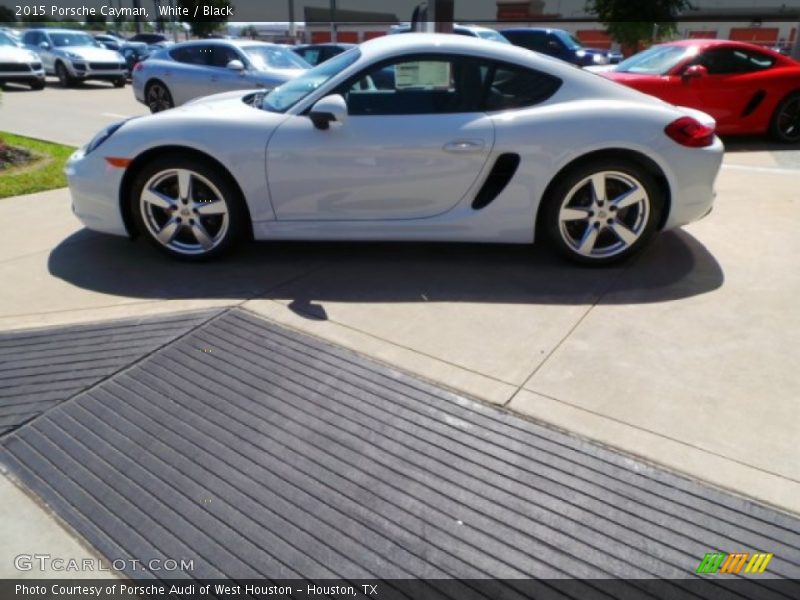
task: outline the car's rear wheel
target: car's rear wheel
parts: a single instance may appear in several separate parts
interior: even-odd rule
[[[146,103],[151,111],[151,113],[157,113],[174,107],[174,103],[171,94],[164,84],[158,81],[155,81],[148,84],[145,94]]]
[[[771,122],[770,131],[773,138],[782,143],[796,143],[800,142],[800,92],[796,92],[783,99],[776,109]]]
[[[174,257],[189,260],[202,260],[216,256],[228,250],[242,238],[246,223],[245,211],[239,191],[226,174],[221,172],[212,162],[193,158],[176,158],[162,157],[146,165],[135,178],[130,193],[131,211],[139,231],[158,248]]]
[[[574,261],[591,265],[605,265],[626,259],[643,248],[656,229],[664,207],[664,193],[653,176],[637,164],[627,161],[599,160],[587,163],[569,171],[560,178],[550,191],[543,207],[543,226],[551,241],[562,254]]]
[[[57,62],[55,69],[56,75],[59,81],[60,86],[65,88],[70,87],[73,83],[73,79],[70,75],[65,65],[61,62]]]

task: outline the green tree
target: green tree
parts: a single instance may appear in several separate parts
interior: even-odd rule
[[[222,26],[228,20],[227,16],[223,17],[212,16],[202,17],[203,7],[208,7],[218,9],[220,13],[224,13],[226,8],[231,6],[230,0],[178,0],[178,6],[189,9],[189,17],[183,20],[191,25],[193,35],[200,37],[204,37],[214,32]],[[199,6],[198,14],[197,18],[193,17],[197,6]]]
[[[4,6],[0,6],[0,24],[8,23],[9,24],[16,23],[17,20],[16,15],[14,10],[8,7]]]
[[[630,0],[587,0],[586,8],[589,13],[595,15],[605,26],[608,33],[616,40],[622,44],[633,47],[643,40],[649,40],[657,36],[662,37],[668,37],[677,31],[676,20],[680,12],[692,8],[690,0],[640,0],[635,2]]]
[[[107,18],[103,15],[98,14],[94,16],[89,15],[85,17],[85,23],[88,29],[92,29],[101,30],[105,29]]]

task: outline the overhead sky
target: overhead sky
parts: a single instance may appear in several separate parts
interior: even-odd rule
[[[235,12],[229,21],[288,21],[288,8],[290,0],[231,0]],[[414,8],[421,0],[336,0],[337,9],[394,13],[400,21],[409,20]],[[93,7],[99,11],[100,7],[133,7],[133,0],[0,0],[0,5],[16,10],[16,6],[32,6],[44,4],[48,12],[54,6],[61,8]],[[455,19],[462,22],[494,20],[496,16],[497,0],[455,0]],[[800,0],[692,0],[693,5],[702,8],[738,8],[759,7],[765,9],[778,7],[782,5],[800,10]],[[587,16],[585,10],[586,0],[534,0],[531,4],[540,5],[544,14],[557,14],[564,18]],[[305,6],[322,7],[330,6],[330,0],[294,0],[295,20],[302,21]],[[147,9],[150,20],[155,19],[156,13],[153,0],[141,0],[140,5]],[[169,0],[162,0],[162,4],[167,5]]]

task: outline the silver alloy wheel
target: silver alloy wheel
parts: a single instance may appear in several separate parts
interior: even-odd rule
[[[144,223],[153,239],[170,250],[183,255],[200,255],[208,253],[219,245],[227,234],[230,222],[228,205],[224,197],[213,183],[198,173],[187,169],[168,169],[155,174],[145,184],[140,195],[139,206]]]
[[[780,112],[777,117],[777,123],[778,131],[785,140],[793,142],[800,141],[800,95],[796,95],[783,105]]]
[[[606,258],[620,254],[635,244],[642,236],[647,226],[651,208],[650,198],[643,184],[631,175],[616,171],[600,171],[584,178],[572,187],[562,202],[558,215],[560,235],[573,252],[588,258]]]
[[[152,113],[160,112],[172,108],[172,101],[168,90],[162,85],[158,83],[153,83],[148,88],[146,102]]]

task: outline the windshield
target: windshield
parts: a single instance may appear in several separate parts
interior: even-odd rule
[[[618,64],[614,71],[623,72],[657,75],[661,75],[665,74],[677,65],[686,56],[691,53],[696,53],[696,48],[690,48],[683,46],[654,46],[640,53],[634,55]]]
[[[2,32],[0,32],[0,46],[12,46],[16,47],[17,45],[12,39],[11,37]]]
[[[477,33],[480,38],[498,42],[507,44],[511,44],[506,37],[501,34],[493,30],[487,30],[478,30]]]
[[[298,55],[291,51],[278,46],[246,46],[242,48],[256,68],[260,70],[277,69],[307,69],[311,66]]]
[[[67,47],[90,46],[94,47],[101,46],[91,36],[81,33],[51,33],[50,37],[54,46],[57,47]]]
[[[359,48],[353,48],[322,63],[296,78],[276,88],[265,97],[262,105],[263,109],[272,112],[283,113],[299,102],[333,77],[354,63],[360,58],[361,54]]]
[[[569,50],[576,50],[584,48],[583,44],[575,37],[571,34],[567,32],[560,32],[559,39],[566,45]]]

